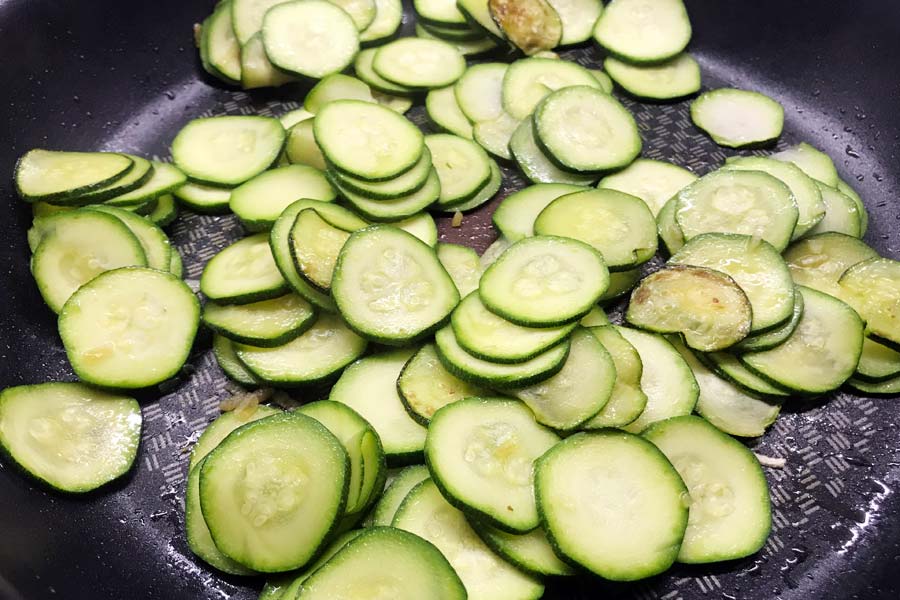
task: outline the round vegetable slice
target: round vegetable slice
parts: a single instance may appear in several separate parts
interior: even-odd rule
[[[596,187],[616,190],[642,199],[656,218],[666,202],[682,189],[697,180],[697,176],[683,168],[667,162],[638,158],[624,169],[601,179]]]
[[[275,66],[292,73],[314,78],[319,78],[341,71],[351,64],[359,49],[358,29],[352,17],[344,10],[333,3],[322,0],[302,0],[282,3],[267,11],[263,20],[262,33],[267,56]]]
[[[482,276],[479,293],[486,307],[493,312],[517,324],[529,326],[553,326],[576,320],[588,312],[608,286],[609,274],[601,255],[590,246],[576,240],[551,236],[537,236],[524,239],[512,245]]]
[[[771,529],[771,510],[768,486],[759,462],[749,449],[700,418],[692,415],[669,419],[652,426],[642,435],[661,450],[679,473],[690,494],[690,511],[687,528],[678,553],[678,561],[684,563],[708,563],[735,559],[751,555],[761,549]]]
[[[302,567],[320,550],[340,518],[346,501],[349,478],[348,456],[337,438],[315,419],[296,412],[273,416],[250,423],[232,432],[203,462],[200,472],[200,505],[215,544],[225,555],[245,566],[261,572],[277,572]]]
[[[445,320],[459,301],[459,295],[454,284],[430,247],[412,235],[394,227],[378,225],[355,232],[343,246],[338,258],[332,282],[332,294],[341,313],[351,327],[369,337],[386,343],[401,344],[430,333]]]
[[[227,247],[214,256],[205,266],[200,281],[200,289],[207,298],[222,303],[242,304],[282,296],[287,285],[274,261],[267,234],[261,233],[242,239]]]
[[[502,85],[502,107],[516,122],[530,116],[543,98],[552,92],[570,86],[587,86],[600,89],[600,85],[591,72],[576,63],[555,59],[533,57],[516,61],[509,66],[504,75]]]
[[[84,285],[72,295],[63,307],[59,319],[59,332],[73,369],[82,381],[113,388],[139,388],[157,384],[177,374],[188,357],[199,323],[199,304],[195,295],[183,281],[168,273],[142,267],[127,267],[103,273]]]
[[[509,41],[528,56],[544,50],[550,50],[559,45],[563,35],[563,23],[554,7],[546,0],[489,0],[487,3],[491,16]]]
[[[633,292],[625,317],[632,325],[662,333],[682,333],[688,346],[706,352],[721,350],[729,347],[746,337],[750,330],[752,314],[750,303],[744,291],[726,274],[708,268],[674,265],[659,270],[644,279]]]
[[[706,175],[680,191],[675,198],[675,220],[686,241],[703,233],[715,232],[743,234],[763,238],[780,252],[788,245],[798,219],[798,209],[789,188],[773,176],[757,171],[720,170]]]
[[[630,63],[611,56],[604,60],[604,68],[614,82],[633,96],[655,100],[671,100],[694,94],[701,89],[701,77],[700,68],[696,61],[686,52],[659,64],[642,65]]]
[[[435,413],[429,425],[425,446],[425,456],[432,478],[450,502],[465,511],[470,511],[504,529],[524,533],[539,526],[533,487],[533,462],[560,440],[556,434],[538,424],[530,410],[519,401],[497,398],[468,398],[444,407]]]
[[[313,127],[316,141],[329,161],[342,170],[359,177],[376,181],[381,181],[392,178],[413,167],[421,157],[424,145],[422,133],[410,122],[392,110],[372,103],[350,100],[342,100],[329,103],[316,115]]]
[[[673,466],[654,445],[635,435],[609,430],[601,432],[576,434],[559,443],[536,462],[535,492],[542,523],[555,549],[566,558],[607,579],[618,581],[633,581],[664,572],[675,560],[688,523],[687,489]]]
[[[642,143],[634,117],[618,100],[595,87],[573,86],[564,88],[550,94],[540,102],[534,114],[535,132],[538,141],[547,151],[549,156],[565,168],[577,171],[592,171],[609,170],[626,166],[640,154]]]
[[[406,37],[388,43],[378,49],[373,58],[372,67],[377,74],[391,82],[410,88],[440,88],[454,83],[465,71],[465,59],[456,48],[448,43],[439,40],[414,37]]]
[[[459,379],[444,368],[437,354],[434,344],[426,344],[413,355],[404,366],[397,381],[397,390],[408,413],[419,424],[427,426],[434,413],[442,407],[468,397],[482,396],[487,393],[480,387]]]
[[[737,89],[726,88],[708,91],[691,103],[691,118],[695,125],[707,133],[719,145],[734,148],[762,145],[772,142],[780,136],[783,128],[784,110],[778,102],[760,93]]]
[[[688,15],[682,0],[614,0],[604,9],[594,27],[593,37],[605,49],[632,62],[659,62],[675,56],[684,50],[690,39],[692,31]]]
[[[91,491],[119,477],[130,469],[137,453],[142,423],[140,408],[135,399],[94,389],[81,383],[46,383],[44,384],[9,387],[0,392],[0,447],[19,465],[32,476],[59,490],[78,493]]]
[[[285,138],[285,130],[276,118],[257,116],[221,116],[196,119],[190,122],[181,129],[172,142],[172,156],[176,166],[191,178],[201,182],[230,186],[240,184],[265,170],[275,162],[281,151]]]
[[[842,275],[838,283],[841,293],[840,297],[850,304],[865,321],[867,334],[897,349],[900,348],[900,262],[885,258],[875,258],[852,266]]]
[[[646,262],[655,255],[657,247],[657,235],[655,219],[643,201],[633,196],[612,190],[596,189],[561,196],[549,204],[538,216],[534,223],[535,234],[566,236],[589,244],[601,253],[610,271],[628,270]]]

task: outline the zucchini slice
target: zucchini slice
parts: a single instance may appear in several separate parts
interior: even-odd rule
[[[113,216],[124,224],[138,240],[144,251],[147,261],[147,266],[162,271],[168,271],[171,264],[171,258],[173,251],[169,238],[160,228],[150,221],[125,209],[104,205],[91,205],[84,210],[102,212]]]
[[[206,264],[200,279],[200,290],[209,299],[224,304],[244,304],[282,296],[286,290],[286,283],[274,261],[267,234],[259,233],[235,242],[218,253]]]
[[[732,346],[746,337],[750,330],[752,315],[751,305],[745,293],[730,276],[715,270],[699,267],[674,265],[663,268],[644,278],[633,292],[625,317],[630,324],[659,333],[681,333],[689,347],[706,352],[721,350]]]
[[[459,295],[453,282],[430,247],[414,236],[395,227],[377,225],[359,231],[350,236],[339,255],[332,280],[332,293],[340,311],[351,327],[372,339],[391,344],[403,344],[426,335],[441,325],[459,301]]]
[[[467,352],[483,360],[501,363],[517,363],[529,360],[560,342],[570,334],[575,327],[574,323],[552,327],[528,327],[515,324],[489,311],[483,304],[477,291],[473,291],[460,302],[451,315],[451,324],[458,343]]]
[[[354,192],[346,195],[351,202],[361,198],[367,200],[378,201],[374,204],[380,204],[382,200],[407,199],[425,185],[432,172],[432,155],[426,145],[419,160],[412,168],[393,178],[383,181],[370,181],[347,174],[334,169],[329,169],[328,173],[343,190]]]
[[[594,25],[603,10],[604,6],[601,0],[547,0],[552,8],[556,11],[562,23],[562,35],[557,45],[566,46],[581,43],[591,38]]]
[[[564,195],[551,202],[538,216],[534,223],[535,234],[564,236],[585,242],[600,252],[610,271],[622,271],[629,270],[646,262],[655,255],[657,248],[657,238],[656,223],[651,212],[643,201],[633,196],[612,190],[596,189]]]
[[[267,169],[277,160],[285,140],[285,131],[277,119],[260,116],[221,116],[195,119],[183,127],[173,140],[171,150],[175,165],[189,177],[200,182],[228,186],[238,185]]]
[[[601,342],[613,360],[616,371],[615,382],[609,400],[599,413],[581,425],[582,429],[599,429],[607,427],[621,427],[634,421],[644,410],[649,400],[642,390],[640,384],[643,368],[640,356],[632,345],[612,325],[590,326],[589,331]]]
[[[699,91],[701,87],[701,74],[699,65],[688,53],[682,53],[664,62],[650,65],[629,63],[612,56],[607,57],[602,64],[605,70],[616,84],[635,97],[653,100],[672,100],[691,95]]]
[[[735,233],[753,236],[766,240],[780,252],[788,245],[798,219],[798,209],[790,189],[774,176],[758,171],[719,170],[706,175],[683,189],[677,194],[674,209],[676,222],[686,240],[709,232]]]
[[[783,107],[776,101],[758,92],[728,88],[707,91],[691,103],[691,118],[694,124],[709,135],[718,145],[733,148],[765,145],[774,142],[781,134],[783,128],[784,112]]]
[[[290,163],[311,166],[324,171],[327,167],[325,159],[314,137],[314,120],[310,118],[301,121],[292,126],[289,131],[284,151],[286,157]]]
[[[835,232],[830,232],[812,236],[793,243],[784,253],[784,258],[793,279],[797,284],[809,287],[839,298],[842,292],[837,282],[843,273],[855,264],[878,257],[878,253],[864,242],[854,237]]]
[[[473,123],[493,120],[499,118],[503,112],[502,99],[502,84],[508,65],[504,63],[489,62],[470,66],[453,86],[454,91],[459,108],[469,121]]]
[[[555,550],[567,559],[606,579],[617,581],[632,581],[652,576],[668,569],[676,559],[688,522],[687,489],[673,466],[654,445],[638,436],[612,430],[594,433],[578,433],[558,444],[536,462],[535,492],[542,523]]]
[[[624,169],[601,179],[596,187],[616,190],[642,199],[656,218],[666,202],[682,189],[697,180],[697,176],[686,169],[673,164],[662,161],[638,158]]]
[[[231,189],[200,184],[193,182],[187,182],[172,191],[182,206],[194,212],[205,214],[216,214],[228,212],[231,193]]]
[[[795,288],[794,293],[794,307],[790,319],[783,324],[767,331],[760,333],[750,335],[735,346],[735,350],[743,352],[765,350],[772,348],[781,344],[792,334],[798,323],[803,311],[803,297]]]
[[[421,537],[396,528],[388,527],[377,527],[365,530],[349,542],[304,581],[297,600],[330,600],[340,596],[348,590],[376,590],[395,600],[415,600],[426,598],[437,600],[463,600],[467,598],[466,588],[454,569],[437,547]]]
[[[235,410],[223,413],[205,428],[193,447],[191,451],[189,466],[189,471],[193,471],[211,451],[215,449],[232,431],[250,422],[281,413],[279,409],[262,404],[258,404],[251,411],[243,410]]]
[[[480,539],[468,523],[464,514],[446,501],[432,479],[426,479],[412,489],[397,510],[392,526],[415,534],[434,544],[450,562],[465,586],[468,598],[472,600],[536,600],[542,596],[545,587],[538,580],[521,572],[492,552]],[[442,526],[435,527],[436,522]]]
[[[134,162],[133,167],[120,178],[112,183],[78,197],[78,204],[90,204],[105,201],[132,191],[144,185],[154,174],[156,163],[134,155],[126,155]]]
[[[487,390],[458,378],[444,368],[438,356],[434,344],[426,344],[413,355],[404,366],[397,380],[397,390],[409,415],[421,425],[427,426],[435,412],[442,407],[466,398],[487,395]]]
[[[285,208],[300,198],[331,202],[336,198],[335,192],[323,173],[314,167],[302,165],[289,165],[264,172],[231,191],[230,207],[249,231],[269,230]]]
[[[265,87],[278,87],[296,81],[295,77],[280,70],[271,63],[266,54],[262,34],[258,31],[240,48],[240,60],[241,86],[244,90]],[[285,128],[289,127],[285,119],[279,118]]]
[[[427,158],[428,171],[421,185],[409,193],[391,198],[374,198],[370,192],[359,193],[342,186],[346,179],[342,179],[337,183],[339,191],[344,198],[357,212],[374,221],[393,222],[397,227],[397,220],[407,219],[416,215],[439,200],[441,189],[440,182],[436,170],[431,166],[430,153],[426,150],[422,157]],[[390,182],[397,182],[419,168],[418,166],[392,180],[384,182],[375,182],[370,185],[389,187]]]
[[[482,275],[479,293],[482,301],[489,310],[517,324],[528,326],[555,326],[578,320],[591,309],[608,286],[608,271],[601,255],[590,246],[574,239],[549,236],[536,236],[521,240],[512,245]]]
[[[751,333],[761,333],[785,324],[792,317],[795,291],[790,272],[778,251],[764,240],[755,239],[748,235],[710,233],[695,237],[670,258],[670,263],[703,267],[721,272],[731,277],[746,294],[752,308],[752,320]]]
[[[203,308],[202,318],[205,325],[214,331],[237,342],[263,347],[272,347],[282,345],[302,334],[315,321],[315,311],[309,303],[296,294],[287,294],[277,298],[241,305],[220,305],[210,301]]]
[[[423,135],[413,124],[392,110],[373,103],[351,100],[332,101],[324,106],[314,119],[315,140],[328,160],[340,170],[364,179],[379,181],[390,179],[412,168],[420,159],[424,146]]]
[[[43,299],[54,313],[59,313],[70,296],[86,283],[103,272],[127,266],[147,266],[145,251],[136,236],[119,220],[112,216],[96,211],[76,210],[52,216],[53,224],[41,237],[31,261],[31,270]]]
[[[505,530],[522,533],[535,529],[539,525],[533,487],[533,462],[558,442],[560,438],[554,433],[538,424],[530,410],[519,401],[501,398],[468,398],[443,407],[435,413],[429,425],[425,445],[425,459],[433,480],[448,501],[462,510]]]
[[[58,323],[60,336],[73,369],[82,381],[106,387],[121,388],[141,388],[157,384],[177,374],[184,364],[192,346],[199,322],[199,304],[195,295],[183,281],[168,273],[142,267],[126,267],[103,273],[78,289],[63,306]]]
[[[829,295],[799,285],[800,292],[804,297],[804,310],[796,329],[784,343],[770,350],[740,355],[741,362],[767,379],[796,392],[807,394],[823,393],[839,388],[856,370],[862,349],[863,337],[863,322],[852,308]]]
[[[563,34],[563,23],[559,14],[547,0],[488,0],[488,8],[491,16],[508,41],[527,55],[532,55],[545,50],[551,50],[560,44]]]
[[[94,389],[81,383],[45,383],[36,385],[12,386],[0,391],[0,448],[28,474],[58,490],[75,493],[89,492],[119,477],[129,470],[136,456],[141,435],[142,419],[139,405],[135,399]]]
[[[695,356],[717,374],[747,392],[778,401],[782,400],[791,395],[791,391],[784,387],[768,380],[747,367],[736,355],[726,352],[717,352],[713,353],[695,353]]]
[[[359,35],[357,26],[350,14],[334,3],[322,0],[284,2],[271,8],[265,14],[261,30],[266,53],[270,61],[277,67],[291,73],[307,77],[320,79],[327,75],[340,72],[352,63],[359,49]],[[374,9],[370,15],[374,19]]]
[[[244,425],[227,436],[206,458],[200,468],[200,506],[216,547],[226,556],[251,569],[262,572],[280,572],[304,566],[319,552],[339,521],[346,503],[349,478],[348,457],[338,439],[315,419],[296,412],[272,416]]]
[[[290,246],[297,272],[311,284],[324,291],[330,290],[335,266],[339,254],[351,233],[333,226],[313,209],[309,208],[303,210],[298,214],[290,233]]]
[[[900,352],[867,338],[863,341],[863,350],[854,377],[864,381],[879,382],[894,378],[900,375]]]
[[[322,312],[313,325],[302,334],[284,345],[267,348],[235,343],[235,351],[242,364],[260,381],[278,386],[295,386],[314,383],[330,378],[341,371],[365,351],[366,341],[353,333],[337,315]]]
[[[652,425],[643,436],[661,450],[679,473],[690,493],[690,511],[687,526],[677,559],[681,563],[706,563],[737,559],[753,554],[763,547],[771,528],[771,510],[768,485],[759,462],[749,449],[700,418],[693,416],[682,416]]]
[[[811,232],[823,218],[826,213],[826,205],[823,200],[823,195],[816,183],[798,168],[792,164],[764,157],[735,157],[727,160],[723,168],[765,172],[775,177],[788,186],[798,207],[798,220],[791,239],[796,239]]]
[[[476,195],[490,179],[492,173],[490,167],[492,160],[482,148],[474,142],[455,135],[447,134],[432,134],[425,137],[425,143],[431,154],[433,164],[439,179],[441,188],[438,205],[444,207],[462,203]]]
[[[475,141],[494,156],[507,160],[513,160],[513,155],[509,147],[513,136],[519,125],[520,121],[512,117],[504,111],[500,116],[493,120],[476,122],[473,126],[473,136]]]
[[[63,152],[35,149],[22,156],[16,164],[14,178],[17,191],[21,198],[28,202],[51,201],[57,204],[68,204],[70,199],[77,204],[79,197],[86,193],[100,189],[121,179],[133,168],[134,161],[126,155],[113,153],[81,152]]]
[[[262,27],[265,14],[272,7],[287,0],[230,0],[231,17],[236,37],[241,45],[247,44],[251,37],[258,33]]]
[[[218,5],[204,26],[202,40],[204,46],[207,63],[215,75],[231,83],[239,83],[242,77],[241,66],[241,45],[238,41],[233,28],[232,11],[230,0]]]
[[[699,395],[695,411],[721,431],[739,437],[757,437],[763,435],[767,427],[774,423],[780,411],[783,398],[764,398],[754,395],[710,370],[695,355],[678,340],[673,337],[669,340],[690,367],[699,386]]]
[[[604,10],[597,20],[593,30],[593,36],[597,43],[610,52],[634,63],[659,62],[674,57],[683,51],[691,38],[692,30],[688,15],[682,0],[613,0]]]
[[[885,258],[875,258],[854,265],[845,271],[838,282],[841,293],[840,297],[852,306],[865,322],[867,335],[896,349],[900,349],[900,283],[900,262]]]
[[[389,38],[396,33],[400,26],[402,21],[403,13],[402,3],[398,0],[375,0],[376,13],[373,21],[366,29],[361,31],[359,35],[360,42],[364,44],[368,44]]]
[[[351,18],[358,31],[361,32],[365,30],[373,23],[377,13],[377,8],[374,0],[328,0],[328,1],[344,10]]]
[[[684,235],[675,218],[678,196],[676,195],[666,202],[660,210],[657,216],[657,230],[660,238],[666,250],[670,256],[676,253],[685,243]]]
[[[526,404],[534,412],[535,418],[539,423],[560,431],[571,431],[598,414],[610,400],[616,377],[615,363],[599,339],[583,328],[578,328],[572,334],[569,353],[560,371],[542,382],[523,388],[514,388],[511,393]]]
[[[453,84],[464,73],[466,66],[465,58],[455,47],[448,43],[440,40],[415,37],[405,37],[388,43],[378,49],[373,58],[372,67],[379,76],[393,83],[409,88],[438,88]]]
[[[618,100],[594,86],[571,86],[553,92],[546,96],[536,108],[534,116],[536,139],[547,152],[549,157],[566,169],[583,172],[612,170],[626,166],[640,154],[642,143],[634,117]]]
[[[625,327],[616,326],[617,332],[636,349],[639,355],[643,367],[640,380],[640,388],[647,397],[646,407],[637,419],[622,428],[632,433],[640,433],[651,423],[672,417],[689,414],[693,411],[699,395],[699,388],[690,368],[674,347],[662,336]]]
[[[412,418],[405,409],[397,388],[397,381],[404,366],[412,356],[414,349],[401,349],[369,356],[359,360],[347,368],[332,388],[329,399],[347,405],[369,422],[378,434],[388,460],[392,463],[406,463],[419,459],[426,440],[426,429]]]

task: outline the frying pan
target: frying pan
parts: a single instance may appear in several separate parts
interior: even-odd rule
[[[30,223],[30,209],[14,197],[10,178],[15,158],[32,147],[80,150],[114,150],[167,157],[167,144],[187,119],[210,114],[281,113],[302,101],[304,88],[244,93],[225,89],[200,72],[190,28],[212,10],[212,0],[158,0],[154,2],[43,0],[0,0],[0,66],[4,143],[0,151],[0,197],[5,206],[0,231],[0,386],[74,379],[57,336],[55,319],[44,306],[29,274],[25,232]],[[763,551],[751,558],[708,567],[677,567],[662,576],[635,585],[611,585],[592,577],[549,582],[547,598],[723,599],[897,599],[900,595],[900,406],[895,399],[865,399],[842,392],[816,401],[791,400],[770,432],[752,446],[760,453],[787,458],[785,469],[767,469],[774,506],[774,530]],[[181,500],[191,434],[216,416],[226,381],[211,357],[208,337],[199,337],[186,374],[175,387],[141,395],[145,427],[138,462],[129,477],[84,498],[59,495],[38,486],[4,462],[0,462],[0,598],[13,600],[64,599],[185,600],[256,597],[260,583],[221,576],[193,558],[184,541]],[[759,90],[780,100],[786,109],[785,132],[779,147],[805,139],[834,157],[840,174],[861,192],[873,217],[865,240],[886,256],[900,259],[900,3],[887,0],[757,0],[753,2],[687,0],[695,32],[690,49],[703,67],[705,88],[729,85]],[[726,154],[694,129],[687,116],[687,102],[649,106],[628,100],[645,140],[644,156],[669,160],[703,174],[721,163]],[[188,278],[197,278],[207,258],[242,233],[234,218],[183,214],[169,231],[185,257]],[[496,200],[453,229],[442,219],[442,237],[483,250],[494,236],[488,217]],[[589,46],[566,54],[584,64],[598,65],[598,49]],[[511,169],[501,197],[524,182]]]

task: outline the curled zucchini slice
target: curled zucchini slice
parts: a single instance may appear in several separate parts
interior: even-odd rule
[[[632,294],[626,318],[633,325],[656,332],[669,333],[678,332],[682,333],[688,346],[701,351],[709,352],[724,349],[740,341],[749,333],[752,317],[751,305],[745,293],[728,275],[711,269],[685,266],[669,266],[645,278]]]

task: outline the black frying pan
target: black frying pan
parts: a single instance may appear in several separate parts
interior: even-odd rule
[[[153,2],[42,0],[0,0],[0,76],[5,132],[0,163],[4,216],[0,223],[0,386],[73,379],[57,336],[55,321],[43,304],[28,272],[25,234],[31,211],[13,195],[10,178],[15,158],[31,147],[94,150],[105,149],[166,156],[168,143],[185,120],[207,113],[237,113],[248,110],[281,112],[302,98],[303,89],[255,92],[250,96],[226,90],[200,72],[189,27],[211,11],[212,0],[160,0]],[[791,401],[774,428],[755,446],[759,452],[788,457],[787,469],[767,470],[775,504],[775,528],[767,546],[757,557],[710,567],[680,568],[638,585],[613,586],[588,578],[549,583],[547,598],[589,598],[605,595],[624,598],[869,599],[900,598],[900,405],[890,399],[861,399],[841,392],[827,401]],[[130,477],[85,498],[50,493],[0,461],[0,599],[193,600],[201,598],[254,599],[261,583],[220,576],[193,559],[183,540],[182,492],[188,436],[216,415],[225,380],[210,358],[208,339],[201,336],[190,362],[197,371],[169,393],[143,397],[145,433],[138,463]],[[900,3],[889,0],[688,0],[695,33],[690,49],[703,66],[705,86],[733,85],[765,91],[785,104],[787,125],[780,146],[805,139],[834,156],[841,175],[860,190],[873,217],[866,240],[885,255],[900,259]],[[646,156],[672,160],[704,174],[726,156],[688,123],[685,103],[652,106],[629,102],[643,130]],[[233,219],[184,215],[171,230],[193,278],[213,252],[241,234]],[[467,219],[462,231],[440,224],[443,236],[483,250],[492,238],[488,206]],[[596,64],[599,53],[591,47],[572,56]],[[522,182],[512,176],[503,193]]]

